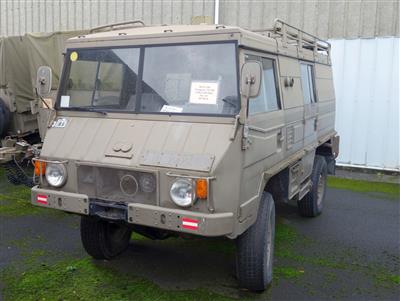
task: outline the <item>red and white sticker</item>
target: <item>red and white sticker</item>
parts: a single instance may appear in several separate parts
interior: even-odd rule
[[[194,230],[198,230],[199,222],[200,221],[192,219],[186,218],[182,218],[182,227],[186,229]]]
[[[43,204],[46,205],[48,204],[47,200],[47,196],[45,195],[37,195],[37,203]]]

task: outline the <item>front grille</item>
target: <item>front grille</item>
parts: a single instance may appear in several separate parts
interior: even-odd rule
[[[108,201],[130,203],[140,203],[153,205],[157,205],[157,178],[155,174],[147,172],[136,171],[103,167],[80,165],[77,170],[78,174],[78,192],[87,195],[91,198]]]

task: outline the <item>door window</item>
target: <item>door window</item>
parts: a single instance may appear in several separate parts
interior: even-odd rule
[[[301,68],[301,80],[303,93],[304,103],[308,104],[316,102],[314,86],[313,73],[313,66],[308,64],[300,64]]]
[[[249,115],[266,112],[274,111],[280,109],[279,102],[276,78],[275,73],[275,63],[273,59],[265,58],[257,56],[251,55],[247,55],[246,58],[248,60],[256,60],[261,62],[263,67],[262,80],[260,88],[260,92],[258,96],[254,98],[250,99],[248,109]]]

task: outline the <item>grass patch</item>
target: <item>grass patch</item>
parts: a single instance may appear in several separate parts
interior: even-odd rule
[[[385,272],[381,272],[375,275],[375,284],[378,286],[382,286],[388,288],[392,287],[393,285],[398,286],[400,286],[400,275],[397,275]]]
[[[9,183],[6,177],[4,168],[0,168],[0,216],[12,216],[12,217],[29,215],[42,214],[53,214],[64,215],[64,213],[58,210],[51,210],[47,208],[43,208],[31,205],[31,190],[29,187],[22,185],[17,186]]]
[[[219,301],[232,299],[213,293],[201,289],[188,291],[174,291],[161,289],[161,288],[149,281],[119,273],[94,262],[88,258],[60,263],[50,266],[40,266],[18,275],[13,275],[8,272],[2,277],[6,285],[4,292],[4,296],[5,300],[74,300],[172,300],[176,301],[199,300],[214,300]]]
[[[374,182],[359,180],[348,179],[333,177],[328,177],[328,186],[332,188],[343,189],[352,191],[356,192],[369,193],[381,193],[387,195],[391,199],[395,199],[400,200],[400,185],[398,184],[390,183]]]
[[[282,277],[282,278],[289,279],[297,278],[300,276],[304,275],[304,270],[302,269],[298,269],[291,267],[275,267],[274,270],[274,280],[277,280]]]

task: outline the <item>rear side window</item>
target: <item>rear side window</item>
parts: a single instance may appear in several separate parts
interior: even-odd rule
[[[300,64],[301,68],[301,80],[303,93],[304,103],[308,104],[316,102],[315,92],[314,85],[314,77],[313,66],[308,64],[302,64],[304,63]]]
[[[275,74],[275,60],[252,55],[247,55],[245,60],[256,60],[262,63],[263,69],[262,80],[259,94],[256,98],[252,98],[249,102],[249,106],[248,109],[249,115],[265,112],[275,111],[280,109],[279,104],[279,98],[278,94],[276,78]]]

